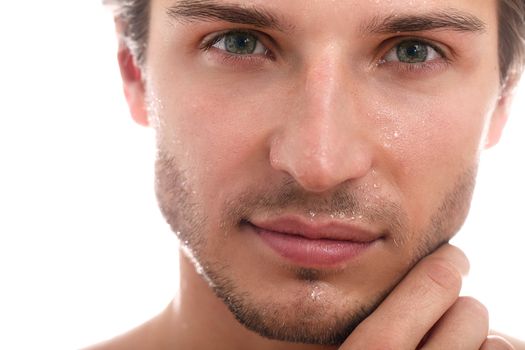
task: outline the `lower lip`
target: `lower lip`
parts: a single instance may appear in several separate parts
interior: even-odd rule
[[[369,248],[370,248],[375,241],[367,242],[356,242],[340,240],[320,239],[310,239],[297,235],[285,234],[277,232],[264,230],[258,227],[254,227],[255,231],[268,246],[280,255],[298,265],[306,267],[332,267],[339,266],[355,258]]]

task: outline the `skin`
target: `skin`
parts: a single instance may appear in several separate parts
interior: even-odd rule
[[[132,332],[95,349],[247,349],[414,349],[420,346],[427,349],[510,349],[512,345],[501,338],[488,338],[488,311],[476,299],[459,297],[462,275],[469,269],[464,253],[445,243],[459,230],[468,212],[480,152],[498,141],[508,113],[509,91],[501,88],[498,65],[496,1],[428,1],[418,9],[409,8],[406,1],[332,1],[328,7],[325,1],[236,0],[237,4],[257,7],[276,14],[287,24],[285,30],[234,24],[223,21],[182,21],[165,13],[173,1],[153,0],[145,66],[136,66],[127,47],[122,43],[119,57],[126,95],[134,120],[155,129],[158,141],[157,194],[162,212],[182,241],[180,292],[161,315]],[[356,259],[330,267],[302,267],[267,248],[242,220],[261,220],[289,213],[309,220],[349,222],[368,231],[382,233],[382,239]],[[361,30],[375,16],[431,13],[453,8],[478,17],[487,27],[478,32],[462,32],[448,28],[410,33],[371,33]],[[261,43],[273,53],[233,57],[219,46],[201,50],[202,41],[222,31],[241,28],[259,31]],[[392,49],[407,37],[425,40],[441,50],[428,64],[418,65],[392,61]]]

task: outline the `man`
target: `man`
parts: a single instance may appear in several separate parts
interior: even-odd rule
[[[462,276],[469,266],[462,252],[446,243],[461,227],[468,211],[480,152],[498,141],[508,113],[511,93],[523,67],[524,0],[432,0],[416,3],[411,1],[315,0],[116,0],[116,24],[121,37],[119,59],[129,109],[136,122],[154,127],[158,142],[156,189],[161,211],[182,242],[180,291],[164,313],[134,331],[93,349],[512,349],[511,339],[489,336],[487,310],[473,298],[459,297]],[[525,348],[515,340],[515,349]]]

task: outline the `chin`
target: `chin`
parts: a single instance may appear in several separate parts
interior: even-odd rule
[[[324,345],[341,345],[358,325],[376,309],[393,287],[386,288],[383,292],[358,300],[342,296],[348,295],[334,286],[324,282],[311,280],[297,280],[283,287],[271,287],[263,291],[255,291],[241,290],[230,281],[224,278],[218,278],[211,273],[206,276],[214,292],[226,305],[235,317],[243,326],[265,338],[287,342]]]

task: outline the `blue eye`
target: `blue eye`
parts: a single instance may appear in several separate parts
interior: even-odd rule
[[[225,51],[231,54],[240,55],[246,55],[265,54],[267,50],[265,46],[261,44],[258,38],[254,34],[247,32],[237,31],[229,32],[222,34],[216,38],[211,46],[212,47]]]
[[[402,42],[388,52],[383,61],[389,62],[393,62],[398,61],[398,62],[411,64],[418,63],[422,63],[434,60],[442,57],[442,55],[436,51],[433,47],[426,43],[421,41],[415,40],[408,40]]]

